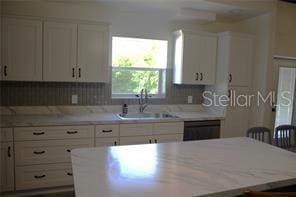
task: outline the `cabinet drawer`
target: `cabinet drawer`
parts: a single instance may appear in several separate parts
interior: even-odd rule
[[[65,164],[61,164],[39,165],[19,167],[16,167],[16,190],[34,189],[39,188],[53,187],[58,186],[73,185],[73,176],[70,162]]]
[[[41,141],[37,141],[15,142],[15,158],[17,166],[37,164],[46,164],[62,162],[71,162],[70,151],[75,148],[92,147],[95,145],[93,139],[82,139],[78,140],[59,140]]]
[[[119,144],[119,139],[120,138],[116,137],[111,138],[113,137],[109,138],[96,138],[96,147],[112,146],[120,145]]]
[[[15,141],[36,140],[60,139],[72,139],[79,138],[77,139],[84,138],[89,138],[93,137],[94,133],[94,126],[54,126],[52,127],[28,127],[16,128],[14,129]]]
[[[13,141],[13,129],[11,128],[0,128],[0,142],[4,142]]]
[[[156,134],[179,134],[177,133],[183,134],[184,126],[184,122],[172,122],[170,123],[155,123],[154,125],[154,129],[153,133]]]
[[[120,140],[120,145],[128,145],[143,144],[148,144],[152,143],[152,140],[153,136],[138,136],[134,137],[121,137]]]
[[[124,124],[120,125],[120,136],[139,136],[148,135],[152,135],[153,125],[154,124]]]
[[[96,137],[115,137],[119,136],[119,125],[96,125]]]

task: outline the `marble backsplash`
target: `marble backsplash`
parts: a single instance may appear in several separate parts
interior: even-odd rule
[[[137,104],[137,99],[131,99],[127,100],[119,99],[111,99],[111,85],[102,83],[55,82],[16,82],[2,81],[0,84],[0,106],[42,106],[71,105],[71,96],[74,94],[78,95],[78,105],[120,105],[124,103],[131,104]],[[187,96],[193,96],[193,104],[201,104],[203,100],[202,93],[204,90],[204,86],[190,85],[174,85],[172,82],[172,69],[167,69],[166,90],[166,97],[163,99],[150,99],[148,103],[157,105],[164,104],[187,104]]]

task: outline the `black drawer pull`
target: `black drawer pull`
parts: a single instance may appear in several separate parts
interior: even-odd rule
[[[4,66],[4,76],[5,76],[9,75],[7,73],[7,66]]]
[[[203,73],[201,73],[201,79],[200,79],[202,82],[203,78]]]
[[[199,73],[196,73],[196,79],[194,79],[198,81],[199,79]]]
[[[157,143],[157,139],[155,139],[154,142]]]
[[[70,149],[66,149],[68,150],[66,151],[70,153],[72,151]]]
[[[72,77],[75,78],[75,68],[72,68]]]
[[[69,176],[73,176],[73,173],[69,173],[68,171],[67,175]]]
[[[77,131],[67,131],[67,134],[77,134],[79,132]]]
[[[46,152],[44,151],[35,151],[32,153],[36,154],[41,155],[39,154],[44,154]]]
[[[102,130],[103,133],[108,133],[112,132],[112,130]]]
[[[37,176],[39,175],[35,175],[34,178],[39,179],[45,178],[46,176],[47,175],[43,175]]]
[[[114,146],[117,146],[117,142],[115,140],[114,142]]]
[[[42,132],[33,132],[33,135],[44,135],[46,133]]]
[[[8,157],[11,157],[11,147],[9,146],[7,151],[9,151],[7,153]]]
[[[150,145],[152,142],[152,140],[150,138],[149,141]]]

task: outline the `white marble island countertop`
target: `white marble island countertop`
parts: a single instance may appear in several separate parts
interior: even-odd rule
[[[99,148],[77,149],[72,151],[72,163],[74,175],[76,197],[139,197],[174,196],[178,197],[195,196],[232,196],[240,194],[247,189],[262,190],[292,185],[296,184],[296,154],[278,148],[252,139],[243,138],[234,138],[174,143],[142,145],[123,146],[104,148]]]

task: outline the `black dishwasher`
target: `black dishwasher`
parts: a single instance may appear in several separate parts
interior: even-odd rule
[[[184,124],[184,130],[183,141],[198,140],[202,140],[211,139],[220,138],[220,121],[218,120],[214,120],[212,121],[185,121]]]

